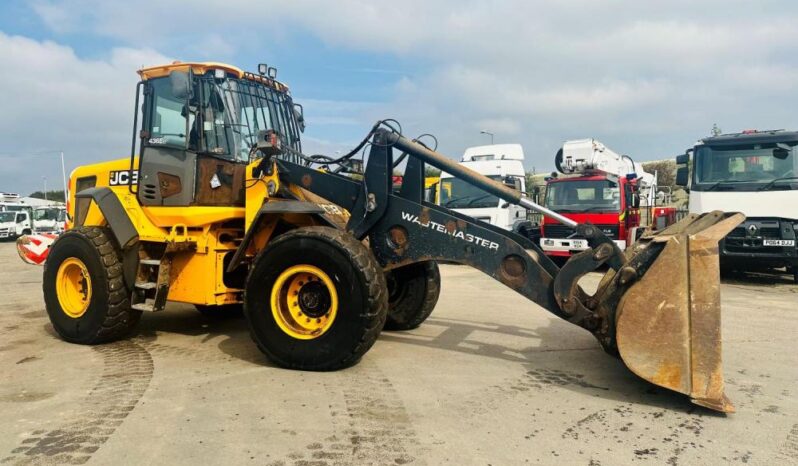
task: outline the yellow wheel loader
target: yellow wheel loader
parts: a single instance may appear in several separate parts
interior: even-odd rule
[[[72,343],[97,344],[125,337],[133,330],[143,313],[162,311],[168,301],[194,304],[203,313],[243,312],[255,342],[267,357],[283,367],[307,370],[335,370],[355,363],[371,348],[382,329],[405,330],[420,326],[434,309],[440,288],[439,261],[472,265],[557,316],[592,332],[607,352],[619,356],[633,372],[652,383],[689,395],[695,403],[720,411],[734,410],[724,395],[721,358],[718,240],[742,220],[742,215],[716,212],[688,218],[660,232],[650,232],[625,253],[591,224],[578,224],[535,203],[510,186],[475,173],[402,134],[395,121],[379,121],[351,152],[336,158],[304,155],[299,140],[305,124],[301,108],[268,66],[252,74],[222,63],[176,63],[139,70],[130,158],[77,168],[70,176],[68,210],[71,227],[53,243],[44,268],[43,289],[47,312],[59,336]],[[426,164],[469,182],[482,193],[541,212],[571,227],[575,236],[586,239],[590,247],[559,268],[526,238],[424,200]],[[588,294],[577,284],[582,276],[606,265],[609,269],[594,294]],[[392,172],[401,160],[406,160],[401,188],[393,188]],[[367,164],[356,157],[368,150]]]

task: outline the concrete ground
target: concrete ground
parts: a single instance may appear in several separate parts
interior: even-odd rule
[[[144,315],[138,331],[130,340],[94,347],[67,344],[55,336],[44,311],[41,293],[41,268],[24,265],[17,257],[12,243],[1,243],[0,254],[0,461],[4,463],[173,464],[274,464],[297,465],[358,464],[554,464],[611,465],[632,463],[703,464],[744,463],[765,465],[798,463],[798,288],[785,279],[750,277],[723,284],[724,363],[727,392],[739,411],[726,417],[693,405],[686,398],[637,379],[619,361],[605,354],[589,333],[556,318],[478,272],[465,267],[443,266],[442,298],[431,318],[415,332],[384,333],[358,366],[334,373],[306,373],[279,369],[270,364],[251,342],[243,320],[212,320],[184,305],[172,305],[164,313]]]

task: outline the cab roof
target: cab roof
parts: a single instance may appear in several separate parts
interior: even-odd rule
[[[288,92],[289,90],[288,86],[274,79],[253,73],[246,72],[235,66],[217,62],[187,62],[175,61],[169,64],[159,65],[139,69],[138,73],[143,81],[151,79],[167,76],[173,71],[181,71],[186,72],[190,70],[194,74],[199,75],[203,75],[210,71],[218,69],[223,69],[226,73],[234,75],[237,79],[247,79],[253,81],[262,83],[274,88],[279,91]]]
[[[798,131],[773,130],[759,131],[750,130],[739,133],[725,134],[702,139],[701,142],[707,145],[725,145],[748,144],[764,144],[778,142],[784,142],[786,143],[798,141]]]

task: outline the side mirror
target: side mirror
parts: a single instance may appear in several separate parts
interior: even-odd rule
[[[304,110],[302,105],[294,103],[294,112],[296,120],[300,130],[300,132],[304,132],[306,126],[304,116]]]
[[[689,180],[689,169],[687,166],[683,166],[678,168],[677,167],[675,185],[683,187],[687,187]]]
[[[503,183],[507,186],[513,189],[520,191],[521,189],[521,181],[518,177],[508,176],[503,179]]]
[[[638,209],[640,206],[640,196],[638,193],[634,193],[632,196],[632,207],[636,209]]]
[[[171,90],[174,97],[181,100],[187,100],[191,95],[191,86],[189,73],[175,70],[170,72],[169,77],[171,86]]]
[[[792,149],[789,145],[782,143],[777,143],[775,148],[773,150],[773,156],[777,158],[782,160],[786,159],[789,155]]]
[[[684,154],[676,156],[676,164],[679,165],[687,165],[689,162],[689,154]]]

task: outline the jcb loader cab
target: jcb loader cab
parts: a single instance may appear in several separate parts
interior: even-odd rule
[[[724,396],[721,368],[717,240],[741,221],[741,216],[715,213],[691,217],[656,234],[649,234],[624,253],[596,227],[572,221],[529,200],[518,191],[483,176],[402,135],[394,121],[379,121],[351,152],[336,158],[303,155],[300,143],[303,114],[273,70],[264,66],[255,74],[217,63],[177,63],[140,70],[130,159],[77,168],[69,180],[71,228],[54,242],[45,265],[43,289],[47,311],[56,330],[66,341],[91,345],[122,338],[131,332],[143,312],[163,311],[167,301],[191,303],[204,313],[243,311],[257,346],[278,365],[294,369],[332,370],[356,363],[383,330],[407,330],[419,326],[433,311],[440,288],[437,260],[474,266],[552,313],[593,333],[608,352],[619,355],[631,370],[651,382],[689,395],[696,403],[725,412],[733,409]],[[542,212],[575,229],[591,246],[558,268],[529,239],[424,200],[426,163],[506,201]],[[605,265],[610,267],[595,294],[589,295],[577,283],[583,275]],[[368,149],[370,157],[361,176],[350,176],[336,167],[361,166],[353,159]],[[407,160],[401,187],[394,191],[392,173],[400,160]]]

